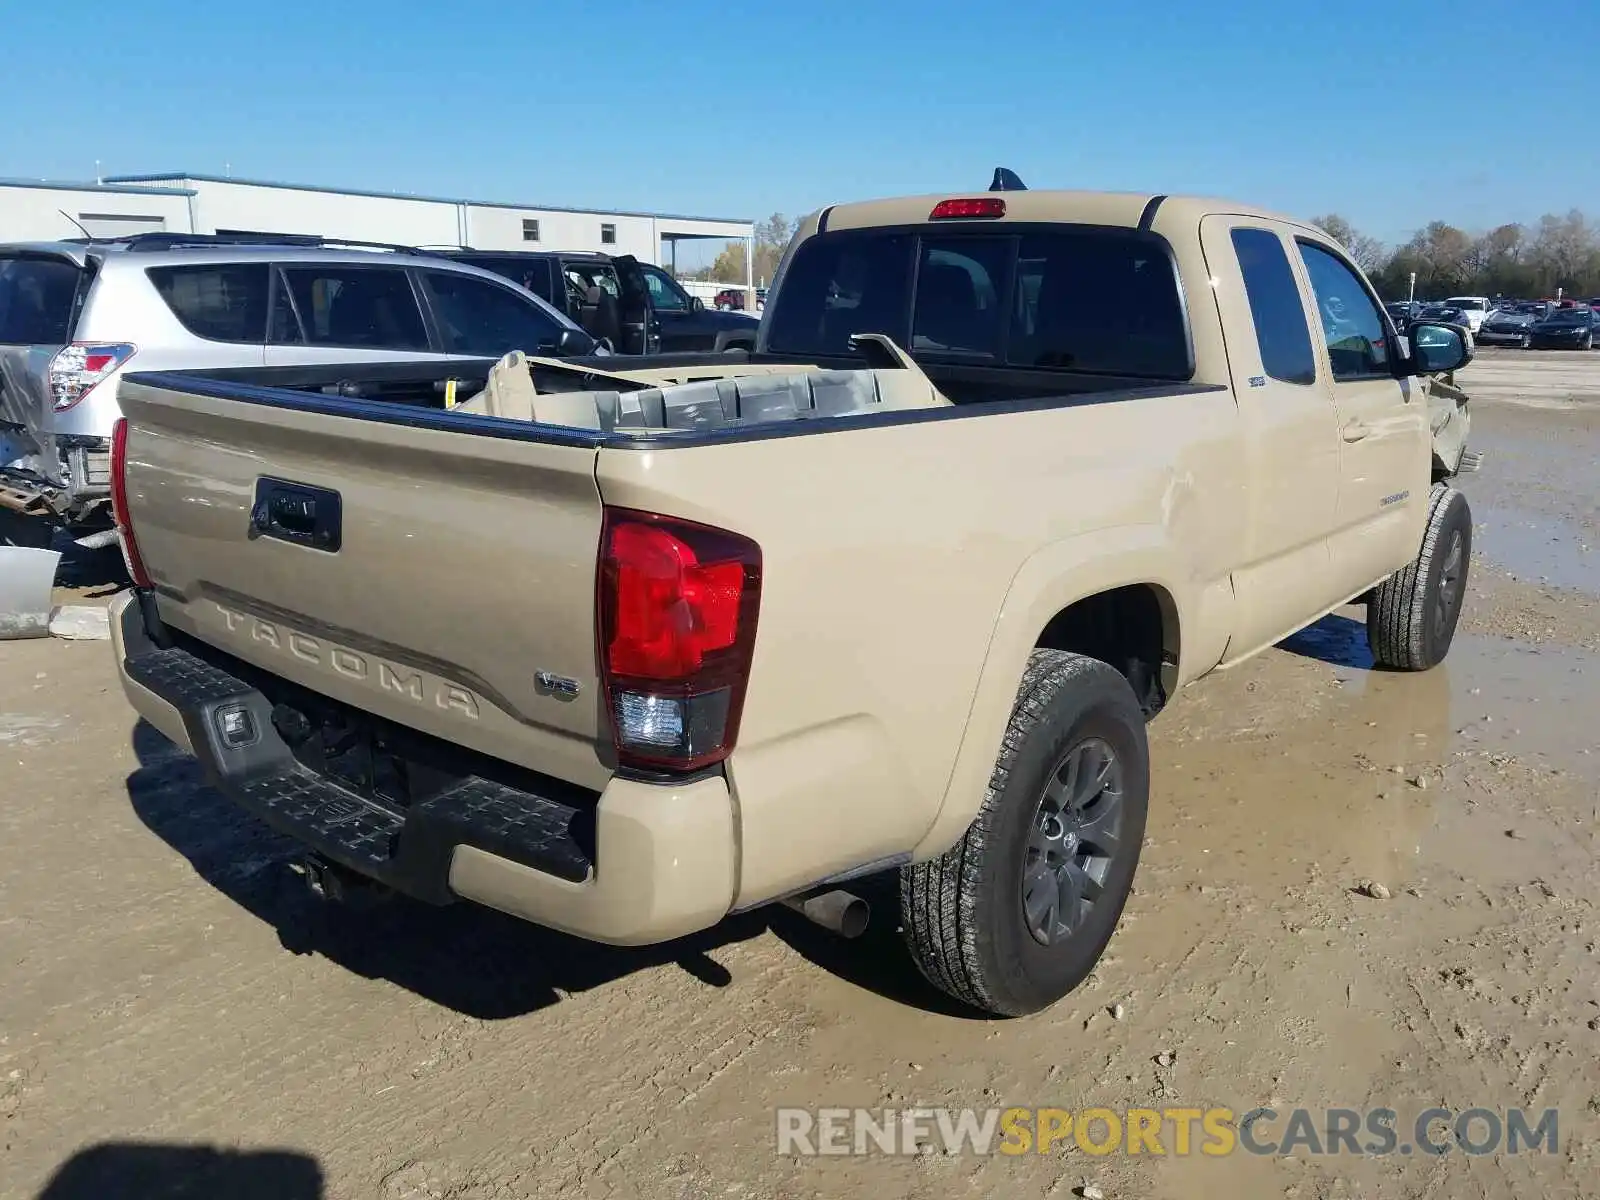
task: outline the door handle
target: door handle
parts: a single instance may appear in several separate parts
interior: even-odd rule
[[[1345,425],[1342,430],[1343,440],[1347,443],[1359,442],[1368,436],[1372,431],[1372,427],[1362,422],[1353,420]]]

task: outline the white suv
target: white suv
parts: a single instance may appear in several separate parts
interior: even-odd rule
[[[513,349],[571,357],[606,352],[578,324],[535,295],[498,275],[431,255],[317,239],[148,234],[120,240],[0,244],[0,507],[35,515],[84,533],[109,524],[108,442],[119,411],[114,384],[124,370],[339,364],[441,357],[496,358]]]
[[[1467,321],[1470,330],[1475,336],[1479,331],[1490,310],[1490,299],[1484,296],[1455,296],[1441,302],[1447,306],[1461,310]]]

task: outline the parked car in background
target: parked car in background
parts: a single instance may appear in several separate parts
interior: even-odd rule
[[[1470,325],[1465,311],[1450,304],[1438,303],[1423,306],[1413,320],[1461,325],[1470,329]]]
[[[1386,303],[1385,308],[1393,321],[1399,333],[1405,333],[1410,324],[1415,320],[1423,307],[1419,302],[1412,301]]]
[[[1530,345],[1532,327],[1536,319],[1533,314],[1520,311],[1516,308],[1501,308],[1489,314],[1475,336],[1478,343],[1485,345],[1514,345],[1526,348]]]
[[[429,256],[300,237],[139,234],[122,239],[0,244],[0,506],[85,534],[106,530],[109,520],[109,438],[120,411],[115,386],[125,369],[154,370],[393,362],[416,358],[497,356],[516,349],[562,356],[595,354],[597,342],[566,315],[527,291],[483,270]]]
[[[1476,335],[1491,307],[1489,299],[1484,296],[1457,296],[1446,298],[1442,303],[1459,310],[1464,314],[1466,326]]]
[[[1530,327],[1530,346],[1537,349],[1593,349],[1600,337],[1600,315],[1586,305],[1569,308],[1558,308]]]
[[[708,310],[702,300],[689,294],[664,268],[651,264],[641,264],[657,324],[660,350],[667,353],[701,351],[754,350],[760,322],[758,318],[741,312]]]
[[[613,256],[597,252],[529,251],[486,251],[469,248],[430,250],[433,254],[495,273],[520,285],[562,311],[597,339],[604,339],[617,353],[638,355],[659,349],[651,296],[640,262],[630,255]]]

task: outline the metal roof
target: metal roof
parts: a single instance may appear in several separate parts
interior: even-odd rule
[[[711,217],[644,211],[620,210],[477,200],[466,198],[368,190],[183,172],[109,176],[108,182],[131,185],[148,185],[162,181],[226,184],[360,197],[417,201],[536,212],[581,214],[729,224],[754,225],[753,219],[744,218]],[[157,187],[149,190],[174,190]]]
[[[104,182],[14,178],[0,178],[0,187],[25,188],[52,190],[100,192],[124,194],[193,196],[197,194],[194,189],[168,186],[139,186],[133,179]]]

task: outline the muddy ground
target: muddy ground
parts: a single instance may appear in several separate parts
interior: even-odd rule
[[[1448,664],[1424,677],[1374,673],[1353,615],[1338,614],[1247,665],[1194,686],[1155,725],[1151,836],[1125,922],[1091,983],[1045,1015],[993,1023],[952,1011],[919,982],[896,945],[891,911],[861,943],[839,943],[795,920],[757,915],[686,943],[641,952],[595,948],[467,906],[434,911],[403,903],[362,914],[319,907],[289,868],[295,849],[199,786],[192,765],[132,717],[116,687],[105,643],[0,644],[0,1196],[157,1194],[157,1183],[189,1179],[194,1196],[413,1198],[571,1195],[977,1197],[1067,1196],[1087,1183],[1107,1197],[1520,1197],[1600,1194],[1600,921],[1594,909],[1600,714],[1600,355],[1488,353],[1466,372],[1485,469],[1466,481],[1479,525],[1466,622]],[[794,1159],[774,1153],[774,1106],[1220,1106],[1559,1109],[1559,1152],[1481,1157],[1093,1157],[1067,1143],[1046,1156]],[[1391,898],[1356,894],[1370,879]]]

